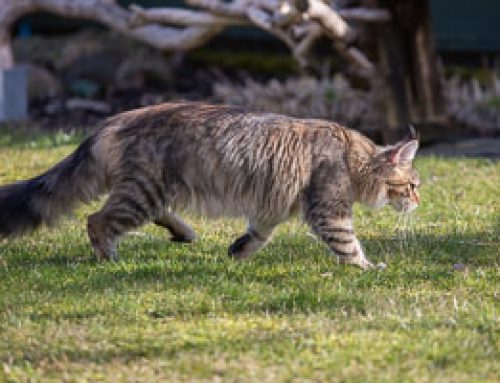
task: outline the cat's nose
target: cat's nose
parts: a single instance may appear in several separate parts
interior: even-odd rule
[[[404,207],[404,212],[407,213],[408,213],[414,210],[418,207],[418,203],[406,203]]]
[[[418,193],[416,191],[414,194],[414,199],[417,205],[418,204],[420,203],[420,197]]]

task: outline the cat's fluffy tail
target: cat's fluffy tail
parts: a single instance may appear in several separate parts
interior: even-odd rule
[[[43,174],[31,179],[0,187],[0,237],[19,235],[32,230],[43,224],[52,225],[62,215],[70,213],[78,202],[88,202],[94,199],[103,191],[104,185],[103,178],[92,150],[95,140],[93,136],[86,140],[70,155]]]

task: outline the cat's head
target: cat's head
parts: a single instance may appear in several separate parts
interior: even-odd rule
[[[373,195],[369,199],[368,204],[374,207],[381,207],[386,205],[390,205],[397,211],[406,213],[415,209],[420,204],[420,198],[418,190],[420,183],[419,173],[413,168],[413,161],[419,145],[417,136],[414,129],[410,126],[410,133],[403,139],[397,143],[388,147],[381,147],[374,156],[370,167],[372,180],[371,185]]]

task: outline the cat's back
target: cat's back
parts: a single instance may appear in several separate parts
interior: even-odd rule
[[[141,108],[120,113],[106,120],[105,125],[105,129],[114,130],[118,137],[153,134],[166,134],[181,132],[185,134],[192,132],[212,130],[215,128],[228,126],[243,118],[247,113],[244,109],[233,106],[223,105],[215,105],[198,102],[170,102]]]
[[[167,153],[183,163],[196,157],[202,159],[216,158],[213,162],[223,162],[238,168],[243,164],[254,171],[271,166],[282,171],[303,168],[310,168],[313,157],[319,158],[341,152],[345,136],[345,128],[327,121],[311,119],[300,119],[274,113],[252,112],[236,106],[211,104],[196,102],[171,102],[125,112],[107,120],[104,136],[108,136],[106,148],[116,147],[119,151],[127,152],[125,157],[130,158],[136,155],[149,161],[154,160],[151,153]]]
[[[152,134],[167,134],[180,133],[189,135],[198,133],[218,135],[227,133],[232,131],[264,134],[271,133],[277,138],[278,135],[311,133],[319,128],[329,125],[327,121],[308,119],[299,119],[280,114],[264,112],[253,112],[237,106],[217,104],[211,104],[200,102],[170,102],[121,113],[108,119],[105,124],[108,128],[112,127],[121,137]]]

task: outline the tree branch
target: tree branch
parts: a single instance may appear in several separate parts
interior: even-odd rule
[[[185,0],[185,3],[191,6],[201,8],[214,14],[219,15],[231,17],[246,17],[247,10],[247,6],[251,1],[244,0],[236,1],[229,3],[217,0]]]
[[[131,5],[129,8],[132,13],[132,26],[136,27],[146,24],[156,23],[189,26],[220,26],[241,25],[248,24],[248,20],[243,17],[231,17],[215,15],[210,13],[184,9],[168,8],[151,8],[145,9],[136,5]]]
[[[373,66],[363,53],[352,45],[357,35],[356,31],[347,24],[342,15],[357,20],[376,22],[387,20],[388,14],[382,10],[358,8],[337,12],[321,0],[236,0],[229,2],[221,0],[184,0],[187,4],[202,9],[202,11],[172,8],[155,8],[145,9],[133,4],[128,11],[112,0],[0,0],[0,68],[7,68],[15,65],[11,47],[11,28],[18,19],[29,13],[44,11],[67,17],[93,20],[101,23],[125,35],[165,51],[185,51],[202,45],[228,26],[237,25],[253,24],[277,37],[289,47],[301,65],[304,65],[307,52],[323,32],[331,37],[337,50],[347,59],[354,64],[366,75],[373,72]],[[307,33],[303,36],[294,36],[294,28],[303,25]]]
[[[383,9],[377,9],[361,7],[356,7],[358,8],[340,9],[338,12],[341,17],[345,19],[359,22],[374,23],[382,23],[387,22],[391,20],[391,16],[389,12]]]
[[[113,0],[0,0],[0,68],[8,68],[14,66],[14,60],[11,45],[11,28],[18,19],[27,14],[42,11],[48,12],[67,17],[93,20],[101,23],[130,37],[155,47],[161,50],[175,50],[180,51],[192,49],[203,44],[223,29],[225,25],[199,26],[192,26],[184,28],[177,28],[154,25],[148,25],[135,28],[131,26],[133,22],[133,14],[115,3]]]
[[[332,8],[320,0],[294,0],[294,5],[297,10],[301,12],[304,18],[312,20],[318,23],[321,27],[324,33],[328,35],[334,42],[334,46],[341,55],[356,66],[358,75],[365,78],[370,78],[374,76],[375,72],[375,67],[362,51],[352,45],[357,36],[357,32],[347,24],[347,22]]]

